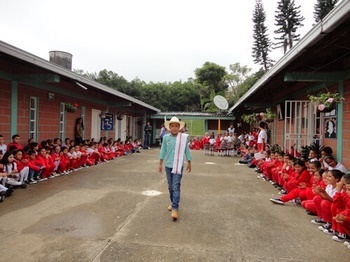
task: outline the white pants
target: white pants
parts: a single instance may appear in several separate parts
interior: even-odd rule
[[[22,183],[25,181],[27,181],[29,173],[29,167],[27,166],[23,168],[19,173],[19,179],[18,181]]]
[[[1,184],[0,185],[0,192],[6,191],[9,189],[7,188]]]
[[[22,182],[17,181],[16,179],[10,178],[5,178],[7,179],[3,179],[3,186],[6,182],[8,185],[16,186],[18,186],[22,185]]]

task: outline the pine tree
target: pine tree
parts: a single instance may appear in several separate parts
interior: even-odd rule
[[[339,0],[317,0],[317,2],[314,6],[315,9],[314,14],[315,22],[319,22],[320,21],[334,8],[338,1]]]
[[[275,48],[284,47],[284,53],[286,53],[288,47],[292,48],[294,42],[300,40],[300,34],[296,34],[296,30],[304,24],[300,23],[304,20],[304,17],[300,15],[300,6],[296,7],[294,0],[279,0],[278,5],[275,17],[276,23],[274,24],[280,28],[274,31],[275,34],[280,34],[280,37],[275,37],[275,40],[278,40],[280,42],[275,43]]]
[[[254,60],[253,60],[256,65],[258,63],[264,67],[265,73],[273,65],[273,61],[268,55],[271,50],[270,49],[271,44],[267,32],[267,27],[265,26],[266,14],[264,10],[263,5],[261,0],[256,0],[255,9],[253,13],[253,20],[252,18],[254,24],[253,29],[253,37],[254,39],[252,57],[253,55]]]

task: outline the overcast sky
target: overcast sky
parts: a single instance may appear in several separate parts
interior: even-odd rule
[[[238,62],[256,70],[261,67],[252,62],[252,16],[256,0],[103,0],[97,1],[83,0],[0,0],[0,40],[45,59],[49,60],[49,51],[54,50],[66,51],[73,54],[73,68],[91,72],[98,72],[104,69],[111,70],[131,81],[136,77],[147,82],[172,82],[180,80],[185,81],[194,75],[194,70],[201,67],[207,61],[213,62],[228,69],[229,65]],[[304,27],[298,31],[303,36],[311,29],[314,22],[313,13],[316,0],[295,0],[296,4],[301,6],[301,13],[305,18]],[[278,0],[262,0],[267,18],[266,25],[269,29],[270,39],[273,40],[273,31],[277,29],[274,25],[275,21],[274,17]],[[282,50],[276,50],[271,56],[276,60],[282,57]]]

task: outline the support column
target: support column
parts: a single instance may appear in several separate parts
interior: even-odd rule
[[[343,104],[345,103],[337,103],[337,147],[337,158],[340,162],[344,162],[340,160],[344,159],[343,158],[343,129],[342,125],[343,121]],[[344,94],[344,81],[342,80],[338,82],[338,92],[342,97]]]
[[[11,84],[11,103],[10,107],[11,113],[11,117],[10,122],[11,132],[10,136],[12,137],[12,135],[17,134],[17,125],[18,107],[18,82],[16,81],[12,81]]]

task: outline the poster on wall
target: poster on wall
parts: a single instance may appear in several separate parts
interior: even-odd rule
[[[102,118],[101,121],[101,130],[106,131],[113,130],[114,128],[114,115],[111,113],[105,113],[105,118]]]
[[[336,118],[325,118],[324,126],[325,134],[325,138],[332,138],[336,139],[337,135],[336,128]]]

